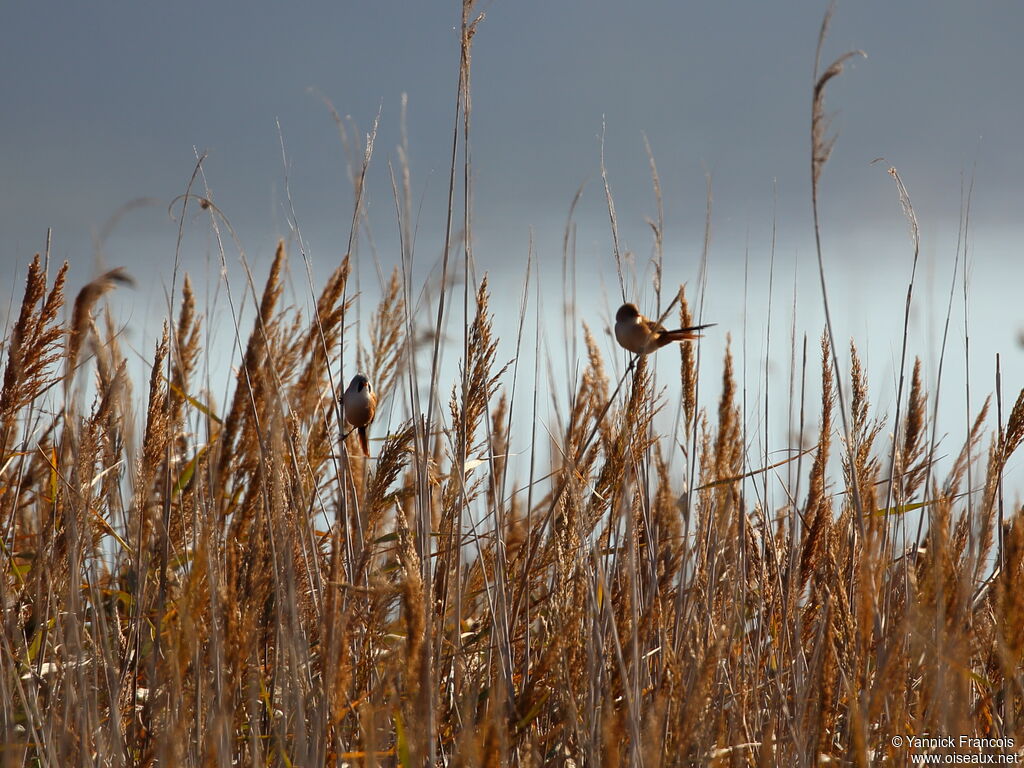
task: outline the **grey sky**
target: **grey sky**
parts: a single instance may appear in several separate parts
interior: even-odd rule
[[[88,250],[88,233],[127,200],[144,195],[168,200],[182,191],[193,166],[192,147],[210,151],[207,173],[216,197],[252,251],[270,251],[273,233],[282,231],[282,165],[274,120],[280,119],[292,166],[290,187],[308,236],[323,248],[345,232],[349,198],[340,143],[328,113],[306,87],[315,86],[366,131],[380,105],[384,114],[370,203],[389,209],[384,160],[395,155],[399,94],[408,93],[413,169],[421,188],[442,192],[451,127],[457,51],[455,3],[424,2],[214,3],[101,3],[5,3],[0,61],[3,100],[0,244],[4,266],[31,255],[52,225],[60,256]],[[474,148],[479,245],[525,237],[527,227],[560,229],[575,186],[596,176],[601,119],[607,122],[607,164],[626,228],[653,209],[641,136],[646,131],[659,164],[671,220],[678,232],[697,227],[702,219],[704,170],[713,175],[719,236],[746,238],[746,229],[770,217],[772,180],[777,179],[781,225],[807,226],[807,111],[815,34],[825,6],[820,2],[517,2],[487,2],[474,56]],[[1014,2],[917,2],[849,2],[839,7],[826,53],[862,48],[870,55],[834,86],[830,101],[842,133],[825,187],[831,226],[844,230],[897,224],[883,169],[867,165],[877,155],[900,167],[926,226],[957,214],[959,172],[977,160],[977,224],[1011,228],[1020,211],[1024,154],[1017,148],[1022,121],[1020,34],[1024,29],[1024,6]],[[165,216],[136,213],[124,231],[157,237],[171,228]],[[424,210],[425,231],[435,228],[437,208]]]
[[[93,272],[91,234],[128,200],[153,197],[161,204],[126,215],[106,246],[107,264],[127,264],[141,280],[136,304],[158,308],[174,256],[176,228],[165,207],[184,190],[195,161],[192,148],[210,152],[205,167],[216,202],[230,219],[261,279],[277,238],[288,234],[278,119],[290,162],[289,183],[300,225],[320,279],[345,249],[352,197],[336,126],[312,86],[366,132],[381,108],[381,127],[368,188],[370,219],[382,262],[395,263],[395,223],[386,166],[399,139],[399,95],[408,93],[413,186],[423,201],[416,258],[427,267],[440,251],[458,57],[456,2],[180,2],[168,4],[98,1],[87,3],[4,3],[0,13],[0,298],[6,299],[52,226],[55,257],[72,259],[72,283],[81,284]],[[543,271],[558,280],[562,228],[575,188],[589,182],[577,218],[579,259],[611,286],[615,275],[599,171],[599,136],[605,119],[607,164],[625,245],[646,260],[651,241],[642,219],[655,211],[642,135],[648,136],[658,164],[667,206],[668,284],[695,279],[704,217],[706,172],[714,185],[714,228],[709,313],[736,334],[745,309],[739,279],[747,256],[758,290],[763,289],[773,210],[777,210],[780,283],[798,278],[808,334],[820,332],[810,224],[808,143],[811,76],[816,35],[827,4],[817,1],[497,0],[480,5],[487,15],[474,42],[473,138],[476,254],[481,268],[519,280],[531,226]],[[1000,349],[1021,381],[1019,331],[1024,155],[1021,149],[1024,4],[1009,0],[848,0],[837,7],[825,59],[857,47],[868,53],[831,87],[828,100],[840,136],[822,188],[825,248],[842,338],[865,333],[889,379],[909,270],[909,240],[893,183],[875,157],[899,167],[921,221],[924,247],[916,331],[922,354],[934,352],[956,245],[961,173],[975,173],[971,258],[982,371]],[[211,246],[205,220],[189,219],[184,264],[203,276]],[[759,312],[764,296],[747,301],[748,311]]]

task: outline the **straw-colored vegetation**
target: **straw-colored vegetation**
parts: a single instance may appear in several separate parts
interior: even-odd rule
[[[116,270],[88,284],[67,308],[65,274],[38,257],[29,267],[21,306],[4,340],[0,424],[0,765],[283,765],[901,765],[911,752],[892,744],[895,735],[1009,737],[1023,745],[1024,517],[1003,504],[1002,469],[1024,438],[1024,395],[989,429],[986,406],[957,447],[949,474],[937,476],[933,408],[919,362],[900,389],[895,423],[876,421],[856,347],[838,349],[826,329],[818,356],[805,354],[788,405],[817,437],[769,470],[772,457],[752,455],[731,355],[721,361],[721,391],[700,397],[696,346],[681,346],[679,380],[656,382],[650,360],[636,358],[619,378],[586,328],[580,374],[547,437],[536,419],[538,395],[501,354],[530,358],[528,340],[497,340],[487,279],[458,296],[446,256],[430,319],[411,311],[408,173],[394,184],[404,252],[377,308],[359,319],[346,256],[319,293],[311,318],[283,305],[286,248],[280,246],[256,302],[252,331],[239,333],[232,399],[218,409],[203,382],[221,362],[206,357],[204,320],[187,277],[174,290],[175,312],[156,344],[144,389],[134,389],[116,329],[98,302],[128,275]],[[339,435],[337,396],[358,363],[394,414],[388,434],[378,422],[370,461]],[[822,98],[842,59],[815,86],[812,171],[816,189],[830,147]],[[470,130],[469,69],[474,13],[466,3],[457,148]],[[455,386],[439,376],[443,320],[451,315],[447,336],[462,347]],[[800,378],[821,377],[821,402],[804,410]],[[509,471],[511,445],[529,447],[523,475]],[[682,326],[692,323],[690,304],[681,289],[675,303]],[[669,404],[681,413],[673,432],[657,414]],[[356,184],[355,234],[369,145]]]

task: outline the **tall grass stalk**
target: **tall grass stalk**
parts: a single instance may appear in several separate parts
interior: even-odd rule
[[[908,287],[894,421],[877,413],[857,345],[838,347],[828,316],[816,352],[796,319],[781,344],[766,317],[764,386],[749,393],[746,329],[737,359],[729,345],[717,365],[698,344],[681,347],[678,377],[656,380],[653,358],[609,359],[597,311],[575,305],[574,198],[563,238],[562,284],[573,309],[561,340],[548,338],[540,264],[531,240],[517,309],[492,295],[493,278],[475,273],[472,236],[471,43],[482,18],[468,0],[464,5],[440,280],[418,293],[414,280],[416,228],[406,132],[390,175],[401,253],[394,273],[377,264],[380,299],[356,298],[366,185],[377,127],[351,155],[354,201],[347,249],[319,288],[292,209],[308,297],[288,291],[289,249],[282,241],[266,267],[244,268],[242,289],[228,279],[226,248],[238,241],[206,182],[201,153],[180,204],[207,212],[219,253],[233,354],[222,360],[209,328],[217,303],[201,305],[192,276],[174,274],[167,317],[149,352],[144,380],[132,381],[108,296],[129,291],[127,272],[110,270],[71,295],[66,268],[38,255],[26,269],[21,299],[0,348],[0,766],[463,765],[905,765],[911,752],[893,737],[959,734],[1024,742],[1024,515],[1003,493],[1004,471],[1024,439],[1024,390],[1014,398],[997,368],[997,424],[987,431],[987,404],[971,414],[944,477],[936,461],[939,379],[929,382],[907,339],[914,277]],[[711,248],[712,198],[708,179],[703,250],[696,290],[662,284],[665,219],[658,172],[647,146],[657,211],[653,221],[656,310],[687,325],[702,317]],[[337,393],[358,365],[372,375],[381,400],[368,458],[344,442]],[[848,54],[814,77],[812,187],[822,299],[829,301],[817,215],[818,181],[831,146],[822,99]],[[443,338],[453,302],[457,216],[462,216],[463,336],[449,346]],[[622,257],[610,187],[601,162],[620,287],[637,282]],[[789,357],[788,386],[768,386],[771,357]],[[551,343],[565,345],[565,371],[551,363]],[[214,397],[211,382],[228,378],[226,397]],[[774,286],[774,223],[768,300]]]

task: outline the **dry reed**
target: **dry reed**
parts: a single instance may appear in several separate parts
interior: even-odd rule
[[[802,372],[821,381],[817,438],[808,450],[786,435],[787,471],[751,464],[749,447],[757,427],[749,423],[731,349],[723,358],[715,408],[699,390],[701,360],[696,346],[682,345],[678,380],[656,383],[650,359],[632,359],[617,381],[594,330],[580,327],[585,353],[564,397],[550,387],[551,421],[527,423],[516,405],[486,277],[475,282],[468,241],[461,365],[445,411],[441,410],[443,319],[453,290],[447,265],[453,201],[436,315],[425,323],[412,300],[407,253],[364,322],[349,286],[361,212],[357,201],[350,247],[305,315],[283,302],[288,257],[283,242],[275,251],[247,339],[235,327],[238,359],[232,394],[221,414],[201,386],[221,361],[202,342],[203,318],[189,278],[152,354],[143,396],[136,400],[110,313],[97,320],[104,293],[127,276],[116,269],[86,285],[63,323],[66,264],[49,280],[41,257],[30,264],[20,310],[7,335],[0,401],[0,765],[520,765],[525,766],[906,764],[910,752],[892,738],[946,733],[1024,741],[1024,596],[1024,527],[1020,508],[998,517],[1007,462],[1024,441],[1024,392],[983,454],[988,402],[972,421],[943,482],[933,480],[936,401],[917,360],[892,424],[873,410],[866,371],[852,343],[848,373],[840,365],[830,320],[821,338],[820,361]],[[369,373],[381,398],[370,461],[338,444],[337,394],[354,363]],[[463,8],[462,55],[449,199],[454,200],[458,142],[468,140],[470,44],[481,18],[468,1]],[[811,166],[814,194],[832,145],[822,98],[849,53],[814,81]],[[619,274],[625,280],[610,185],[603,174]],[[756,411],[804,409],[792,386],[789,403],[759,403]],[[679,288],[679,323],[692,324],[691,306]],[[421,337],[432,341],[430,366],[416,359]],[[660,255],[663,225],[661,209],[653,229]],[[469,218],[469,153],[462,160]],[[680,414],[678,427],[667,428],[661,412]],[[920,541],[905,521],[922,516]],[[360,201],[371,147],[357,182]]]

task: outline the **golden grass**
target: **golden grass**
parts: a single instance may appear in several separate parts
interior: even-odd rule
[[[128,275],[115,269],[82,288],[64,324],[66,264],[51,279],[38,256],[29,267],[19,314],[5,340],[0,409],[0,764],[69,766],[388,765],[902,765],[909,755],[892,737],[961,734],[1024,741],[1024,516],[1003,507],[1002,472],[1024,438],[1024,391],[991,437],[982,407],[945,479],[935,477],[934,396],[927,392],[918,360],[893,425],[873,414],[865,371],[853,344],[845,374],[829,327],[821,336],[817,438],[809,449],[794,444],[784,472],[754,462],[731,351],[722,360],[717,409],[700,404],[698,347],[682,345],[678,380],[656,382],[649,359],[634,359],[616,381],[592,331],[584,325],[582,371],[565,402],[551,395],[556,416],[546,445],[508,384],[486,278],[466,286],[460,374],[443,409],[438,359],[450,286],[447,245],[436,318],[424,324],[411,304],[408,236],[400,269],[383,279],[381,302],[369,315],[368,347],[360,346],[347,255],[328,279],[309,318],[282,304],[288,256],[279,244],[247,338],[236,335],[240,361],[227,407],[218,412],[198,376],[225,372],[203,343],[203,323],[189,279],[153,350],[146,386],[136,398],[110,315],[98,321],[99,299]],[[340,440],[337,395],[353,364],[368,372],[392,421],[378,417],[371,461]],[[812,123],[814,196],[832,145],[823,104],[825,84],[842,70],[842,56],[815,82]],[[480,17],[464,3],[457,140],[468,138],[470,46]],[[433,343],[428,381],[415,362],[422,337]],[[679,407],[679,429],[666,432],[658,413]],[[397,215],[408,233],[408,167]],[[691,305],[679,287],[679,323],[693,324]],[[372,145],[354,182],[359,202]],[[466,243],[463,274],[473,275],[471,245]],[[803,396],[791,395],[788,407],[804,416]],[[509,454],[526,443],[531,454],[514,463]],[[916,537],[906,520],[924,520]]]
[[[947,733],[1020,737],[1024,609],[1014,582],[1024,570],[1024,536],[1018,514],[1010,515],[1002,551],[992,551],[1001,472],[1024,438],[1024,393],[983,458],[966,448],[983,440],[983,411],[945,481],[924,488],[929,401],[915,363],[888,510],[882,507],[883,422],[872,417],[862,364],[851,346],[851,443],[839,481],[830,475],[835,384],[827,335],[822,337],[819,429],[805,497],[768,510],[744,494],[744,434],[730,352],[725,356],[716,417],[681,398],[699,431],[697,475],[670,469],[667,457],[681,445],[656,427],[656,412],[694,384],[692,349],[683,347],[681,381],[655,392],[647,359],[638,359],[617,388],[590,333],[584,331],[588,360],[562,433],[553,435],[551,474],[531,507],[506,455],[515,429],[499,368],[486,279],[477,287],[464,380],[453,389],[448,417],[424,444],[410,420],[377,441],[371,463],[337,445],[333,409],[319,406],[332,384],[324,346],[341,344],[346,264],[330,280],[311,323],[278,306],[286,254],[278,248],[224,419],[195,395],[194,372],[204,362],[191,283],[184,282],[179,318],[155,345],[144,403],[132,403],[115,337],[92,321],[92,302],[62,326],[63,268],[50,283],[38,261],[30,265],[22,310],[9,336],[2,394],[3,654],[0,664],[5,764],[85,765],[100,756],[109,764],[420,764],[434,753],[457,764],[787,764],[815,764],[825,757],[867,765],[906,757],[889,742],[892,735]],[[401,294],[393,280],[374,316],[367,360],[399,397],[408,359]],[[92,349],[97,393],[87,406],[80,387],[67,387],[63,408],[50,410],[52,384],[91,369],[79,351]],[[920,547],[899,534],[901,519],[924,501],[927,526]],[[985,480],[969,514],[961,485],[968,460]],[[866,538],[859,537],[849,484],[856,478],[867,514]],[[137,406],[143,418],[137,455],[129,435]]]

